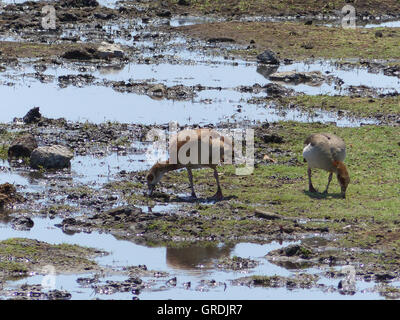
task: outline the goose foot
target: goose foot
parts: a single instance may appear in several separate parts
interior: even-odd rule
[[[223,196],[222,191],[218,190],[220,191],[217,191],[215,195],[211,197],[211,200],[222,200],[223,198]]]

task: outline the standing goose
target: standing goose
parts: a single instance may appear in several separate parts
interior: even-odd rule
[[[304,142],[305,146],[303,150],[303,156],[308,165],[308,170],[309,192],[317,192],[315,188],[313,187],[311,179],[311,170],[314,168],[319,168],[328,171],[329,173],[328,183],[324,192],[326,194],[328,191],[329,185],[332,179],[333,173],[336,173],[338,181],[341,187],[341,194],[343,198],[345,198],[346,190],[350,181],[349,175],[346,167],[343,162],[346,155],[346,148],[343,140],[335,135],[327,133],[317,133],[309,136]]]
[[[191,191],[191,197],[196,198],[193,181],[192,169],[208,167],[213,169],[217,185],[217,192],[212,198],[222,200],[223,196],[216,167],[220,163],[224,162],[224,155],[232,155],[232,142],[230,138],[220,135],[216,130],[206,129],[193,129],[183,130],[171,137],[169,148],[169,159],[165,161],[154,164],[146,176],[148,187],[148,194],[151,196],[157,184],[165,173],[171,171],[183,168],[187,168]],[[190,162],[182,161],[187,160],[190,156]]]

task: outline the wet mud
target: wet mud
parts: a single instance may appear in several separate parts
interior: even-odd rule
[[[140,1],[136,5],[126,2],[104,6],[93,0],[62,0],[54,3],[57,14],[57,29],[49,30],[42,27],[40,13],[44,3],[8,4],[0,8],[0,91],[10,105],[0,119],[0,218],[5,237],[0,243],[0,296],[7,299],[43,300],[89,298],[149,299],[154,298],[241,298],[245,289],[261,300],[265,295],[321,298],[365,297],[399,299],[398,255],[382,245],[379,250],[369,249],[352,238],[361,220],[366,238],[384,242],[385,238],[367,234],[370,217],[337,218],[333,215],[323,218],[283,209],[289,197],[246,199],[246,190],[303,185],[307,179],[294,171],[304,165],[290,141],[297,131],[277,121],[307,122],[310,130],[374,126],[396,129],[400,124],[398,105],[386,111],[354,112],[330,100],[338,96],[377,102],[398,98],[399,61],[351,58],[327,60],[313,57],[314,44],[296,43],[308,56],[307,60],[279,52],[280,66],[266,65],[257,61],[257,54],[266,49],[259,40],[238,38],[240,33],[223,35],[217,33],[234,24],[270,23],[280,21],[284,26],[296,7],[284,13],[274,9],[257,18],[253,6],[233,9],[200,7],[197,1]],[[152,197],[146,196],[145,174],[158,157],[146,135],[153,128],[167,130],[171,118],[179,118],[178,128],[206,126],[217,129],[249,128],[255,131],[255,168],[269,183],[237,178],[230,168],[221,174],[222,185],[228,190],[221,202],[211,199],[215,186],[209,171],[196,174],[198,199],[191,199],[186,172],[179,171],[166,176]],[[69,168],[54,170],[32,169],[26,155],[13,158],[12,143],[27,134],[33,135],[39,147],[59,144],[70,147],[74,155]],[[104,239],[116,246],[134,246],[136,260],[131,257],[113,262],[106,260],[113,248],[98,247],[87,238]],[[60,283],[74,283],[68,289],[43,287],[44,266],[55,266]],[[397,30],[384,30],[381,35],[371,31],[373,42],[397,37]],[[386,3],[378,13],[367,6],[360,17],[381,15],[389,19]],[[317,13],[310,8],[296,15],[301,26]],[[329,101],[320,107],[297,99],[322,96]],[[390,220],[390,226],[379,224],[378,234],[390,229],[396,242],[397,222]],[[344,266],[353,266],[356,288],[348,285]],[[159,249],[166,253],[157,262],[144,260]],[[104,43],[116,45],[114,53],[104,51]],[[75,239],[77,244],[58,244],[59,239]],[[44,95],[36,100],[27,94],[35,91]],[[240,249],[242,244],[249,244],[255,252]],[[51,234],[37,240],[43,230]],[[275,167],[282,171],[276,173],[267,171]],[[334,7],[326,9],[333,14],[338,11]],[[341,241],[351,242],[346,248]]]

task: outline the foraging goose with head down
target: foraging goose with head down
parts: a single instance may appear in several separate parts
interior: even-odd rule
[[[327,133],[317,133],[309,136],[304,142],[305,146],[303,150],[303,157],[308,165],[308,170],[309,192],[317,192],[312,183],[311,178],[311,171],[313,168],[317,168],[325,170],[329,172],[328,183],[324,192],[327,193],[332,177],[333,173],[336,173],[338,181],[341,187],[341,193],[343,198],[345,198],[347,188],[350,181],[349,175],[346,167],[343,162],[346,156],[346,149],[344,141],[339,137],[333,134]]]
[[[146,176],[149,194],[151,196],[157,184],[165,173],[171,171],[183,168],[187,168],[191,191],[191,197],[196,198],[193,181],[192,169],[206,167],[213,168],[218,190],[212,198],[222,200],[223,196],[216,167],[224,161],[224,155],[232,154],[232,142],[230,138],[225,136],[220,135],[217,131],[205,128],[203,129],[193,129],[183,130],[172,136],[170,140],[169,151],[169,159],[165,161],[159,162],[153,165]]]

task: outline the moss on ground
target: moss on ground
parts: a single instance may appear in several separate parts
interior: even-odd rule
[[[83,247],[76,245],[64,244],[54,245],[36,240],[21,238],[12,238],[6,240],[0,241],[0,275],[3,277],[16,276],[14,274],[23,275],[30,271],[40,272],[43,267],[47,265],[51,265],[55,268],[56,272],[83,272],[89,270],[94,270],[98,269],[97,263],[89,259],[102,253],[95,249]]]
[[[273,126],[275,131],[284,139],[282,143],[271,143],[259,148],[261,152],[267,149],[279,149],[286,152],[276,157],[276,163],[260,163],[256,166],[253,174],[248,176],[239,176],[235,174],[235,167],[227,165],[219,168],[221,182],[225,200],[212,204],[204,200],[214,194],[216,187],[212,171],[207,169],[193,171],[197,197],[204,199],[199,202],[190,203],[180,200],[178,195],[186,194],[191,195],[186,170],[171,172],[165,175],[158,190],[159,195],[147,201],[143,193],[146,187],[145,183],[126,181],[129,187],[125,189],[123,180],[115,186],[126,191],[123,196],[132,204],[142,205],[144,200],[152,203],[181,201],[183,207],[179,210],[187,214],[176,214],[174,219],[154,219],[146,227],[148,232],[155,232],[163,239],[171,239],[175,237],[191,239],[197,238],[218,239],[233,241],[239,238],[251,237],[308,232],[326,232],[343,235],[335,245],[345,247],[374,248],[382,250],[391,250],[400,254],[400,171],[398,170],[400,150],[400,127],[379,126],[371,125],[354,128],[340,128],[333,125],[313,123],[281,122]],[[334,178],[327,195],[309,193],[307,189],[307,167],[302,157],[303,142],[308,135],[315,132],[329,132],[341,136],[347,144],[347,157],[345,161],[351,177],[346,199],[340,198],[340,187]],[[309,219],[307,223],[299,224],[289,219],[268,220],[260,218],[255,215],[256,210],[276,213],[288,218]],[[313,184],[320,192],[325,188],[329,174],[321,170],[313,170]],[[256,138],[263,134],[261,127],[256,130]],[[136,176],[144,176],[144,172]],[[164,198],[165,192],[169,198]]]

